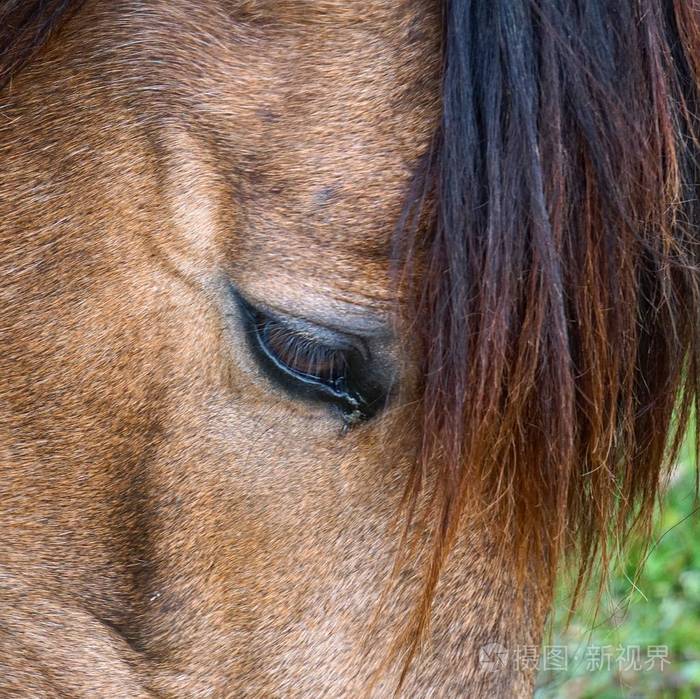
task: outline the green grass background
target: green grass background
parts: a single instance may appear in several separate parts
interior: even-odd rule
[[[562,669],[561,660],[554,669],[540,671],[535,699],[700,699],[700,522],[699,503],[695,498],[695,462],[687,439],[661,507],[656,512],[652,545],[641,575],[635,579],[635,573],[641,558],[640,548],[633,546],[626,552],[623,565],[618,565],[611,576],[595,620],[591,603],[584,603],[577,611],[571,624],[565,629],[568,605],[565,594],[561,594],[553,618],[552,633],[546,645],[566,647],[566,668]],[[650,645],[661,647],[669,662],[649,662],[645,655]],[[593,648],[606,648],[611,658],[609,670],[606,662],[592,661]],[[630,667],[638,646],[642,670]],[[544,665],[544,648],[539,666]]]

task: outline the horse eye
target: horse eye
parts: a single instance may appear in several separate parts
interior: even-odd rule
[[[367,385],[364,379],[365,369],[365,360],[360,351],[350,346],[332,347],[307,332],[256,308],[239,296],[238,297],[249,345],[259,364],[274,381],[295,396],[310,400],[330,403],[339,409],[346,424],[351,425],[371,417],[379,408],[384,396],[379,395],[375,387]]]
[[[286,369],[303,379],[315,382],[321,382],[336,387],[345,382],[348,369],[348,354],[346,350],[332,348],[285,326],[275,319],[262,317],[257,320],[256,329],[260,339],[267,351],[283,364]]]

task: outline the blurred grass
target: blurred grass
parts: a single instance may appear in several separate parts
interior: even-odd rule
[[[635,578],[642,552],[640,546],[632,546],[624,558],[624,564],[616,566],[603,595],[596,619],[590,602],[583,602],[567,629],[568,600],[563,590],[552,620],[552,634],[545,644],[566,650],[542,652],[536,699],[700,699],[700,515],[695,497],[695,465],[688,436],[661,507],[655,514],[654,532],[647,559],[640,576]],[[664,658],[652,662],[647,655],[655,646]]]

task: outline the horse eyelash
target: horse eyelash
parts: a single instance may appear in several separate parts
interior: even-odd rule
[[[256,308],[233,290],[243,316],[251,349],[261,364],[276,381],[292,393],[335,405],[338,409],[346,428],[350,428],[361,422],[370,418],[383,406],[386,400],[386,389],[362,378],[365,359],[361,351],[349,345],[333,347],[310,334]]]
[[[269,352],[275,355],[289,370],[302,376],[314,380],[334,383],[343,378],[347,369],[347,351],[330,347],[285,326],[275,319],[260,317],[255,322],[257,331]]]

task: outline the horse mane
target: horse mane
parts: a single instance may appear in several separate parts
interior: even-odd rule
[[[432,491],[419,510],[433,533],[421,601],[410,628],[408,663],[426,626],[439,572],[462,523],[480,521],[493,533],[493,547],[522,579],[538,565],[552,581],[563,554],[577,560],[581,586],[596,560],[609,560],[610,538],[648,529],[665,467],[673,461],[698,400],[700,345],[698,241],[700,11],[696,0],[445,0],[443,12],[443,107],[440,125],[394,240],[401,282],[408,287],[407,326],[417,336],[422,358],[422,448],[406,487],[406,507],[412,517],[428,483]],[[0,1],[0,89],[42,47],[63,20],[82,5],[84,0]]]
[[[422,602],[408,637],[410,659],[424,630],[439,573],[459,526],[468,521],[492,532],[494,552],[521,583],[536,570],[553,580],[563,553],[579,570],[574,602],[597,561],[608,567],[612,540],[621,541],[632,532],[647,533],[665,468],[674,460],[698,400],[700,336],[698,254],[700,159],[699,143],[700,7],[696,1],[621,0],[447,0],[444,5],[443,52],[443,112],[438,134],[407,209],[396,241],[402,282],[413,290],[406,321],[421,343],[423,446],[406,491],[411,514],[425,483],[435,483],[420,520],[434,531]]]

